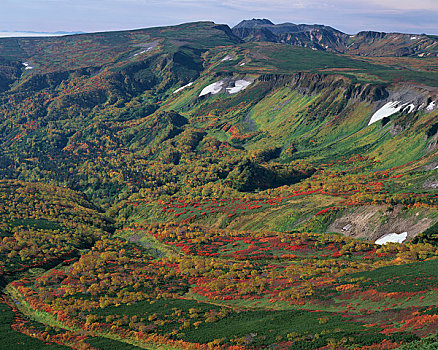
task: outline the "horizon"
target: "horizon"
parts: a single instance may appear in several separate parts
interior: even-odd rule
[[[289,23],[297,25],[305,24],[308,25],[322,25],[332,27],[347,34],[358,34],[360,31],[355,32],[345,32],[337,27],[322,23],[305,23],[289,21],[283,22],[275,22],[268,18],[249,18],[247,19],[243,19],[233,25],[226,23],[220,23],[210,20],[204,20],[184,22],[166,25],[160,25],[143,27],[119,29],[114,29],[90,31],[82,31],[78,30],[66,31],[59,30],[55,31],[51,31],[15,30],[0,29],[0,38],[23,37],[45,37],[62,36],[84,34],[90,34],[104,32],[131,31],[153,28],[158,28],[162,27],[175,26],[191,23],[208,22],[212,22],[219,25],[227,25],[231,28],[244,21],[255,20],[260,20],[262,19],[271,21],[275,25],[279,25]],[[370,31],[390,33],[417,34],[436,35],[432,33],[416,32],[388,31],[379,31],[372,28],[361,30],[362,31]]]
[[[355,1],[347,0],[318,1],[314,0],[273,0],[268,9],[262,0],[213,0],[208,2],[197,0],[130,0],[126,1],[118,0],[78,0],[74,2],[67,0],[25,0],[14,2],[7,0],[0,14],[3,31],[51,33],[60,31],[69,32],[97,32],[127,30],[175,25],[191,22],[204,21],[212,21],[219,24],[228,24],[231,28],[245,18],[268,18],[275,23],[290,22],[294,23],[321,24],[333,27],[346,33],[352,34],[366,30],[385,32],[399,32],[404,33],[438,35],[438,2],[431,0],[417,0],[414,4],[406,0],[359,0]]]

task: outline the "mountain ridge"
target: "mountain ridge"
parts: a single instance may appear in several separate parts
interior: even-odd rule
[[[410,56],[425,57],[438,55],[438,41],[432,36],[422,34],[390,33],[371,31],[361,31],[354,35],[350,35],[328,26],[316,24],[312,25],[287,23],[275,24],[268,20],[254,20],[244,20],[232,28],[233,32],[244,41],[266,41],[291,44],[292,45],[307,47],[320,50],[326,50],[339,53],[366,56]]]

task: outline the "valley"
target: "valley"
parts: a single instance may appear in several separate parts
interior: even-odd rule
[[[0,38],[0,283],[2,288],[0,333],[9,349],[322,349],[428,349],[437,345],[438,319],[438,44],[435,36],[362,32],[352,37],[327,26],[278,25],[255,19],[231,28],[211,22],[188,23],[177,26],[43,38]]]

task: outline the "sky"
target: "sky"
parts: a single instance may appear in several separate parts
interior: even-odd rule
[[[267,18],[276,23],[288,22],[329,25],[350,34],[363,30],[394,32],[438,34],[438,0],[0,0],[0,31],[35,31],[39,32],[72,31],[80,31],[89,32],[140,28],[170,25],[203,20],[208,20],[233,26],[244,19],[259,18]]]

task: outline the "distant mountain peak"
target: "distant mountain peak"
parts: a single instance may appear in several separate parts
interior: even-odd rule
[[[311,48],[315,50],[363,56],[397,56],[427,57],[431,56],[438,57],[438,38],[432,36],[398,33],[390,33],[371,31],[362,31],[354,35],[349,35],[329,26],[317,24],[299,24],[289,23],[273,24],[269,19],[253,19],[251,20],[244,20],[232,29],[233,34],[245,42],[271,42]]]
[[[258,19],[254,18],[250,20],[244,20],[242,21],[233,28],[252,28],[256,27],[269,25],[270,26],[276,25],[268,19]]]

